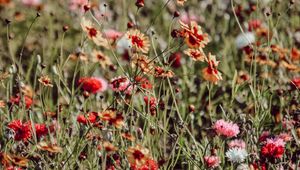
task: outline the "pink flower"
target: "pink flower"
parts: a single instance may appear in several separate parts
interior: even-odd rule
[[[104,34],[107,39],[110,39],[115,40],[122,36],[124,34],[121,32],[116,31],[118,30],[110,29],[106,29],[108,30],[104,30]]]
[[[191,14],[193,15],[189,15],[189,14],[185,12],[181,14],[180,17],[180,21],[184,22],[182,23],[188,24],[192,21],[197,21],[195,22],[199,21],[199,18],[195,15]]]
[[[213,127],[218,135],[222,135],[228,137],[234,137],[238,135],[240,131],[238,125],[231,122],[226,122],[225,120],[221,119],[214,123]]]
[[[130,94],[132,90],[132,85],[131,85],[129,80],[127,79],[129,78],[123,77],[119,76],[121,77],[113,78],[111,81],[109,85],[112,90],[116,92],[125,92],[126,94]]]
[[[246,145],[244,141],[239,139],[235,139],[237,140],[233,140],[228,143],[229,148],[234,148],[235,147],[245,149],[246,147]]]
[[[280,133],[277,137],[281,139],[285,142],[291,141],[293,139],[291,135],[288,133]]]
[[[88,0],[70,0],[69,7],[70,10],[75,11],[79,10],[83,12],[84,11],[83,6],[88,4]]]
[[[41,0],[22,0],[22,2],[24,5],[31,6],[37,6],[41,4]]]
[[[220,162],[220,161],[219,157],[215,156],[205,156],[204,159],[206,166],[210,168],[214,168],[218,166],[219,166]]]

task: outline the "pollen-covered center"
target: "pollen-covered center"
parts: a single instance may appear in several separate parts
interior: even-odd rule
[[[130,39],[131,37],[132,44],[136,45],[137,47],[142,48],[144,44],[142,39],[140,37],[136,36],[131,36]]]
[[[87,26],[88,33],[90,37],[96,37],[97,33],[97,30],[94,28],[88,28]]]

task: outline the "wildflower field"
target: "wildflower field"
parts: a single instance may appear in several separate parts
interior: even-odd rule
[[[203,170],[209,169],[232,170],[300,170],[300,0],[0,0],[0,170],[46,170],[50,169],[69,170]]]

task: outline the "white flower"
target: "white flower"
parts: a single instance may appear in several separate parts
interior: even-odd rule
[[[226,157],[232,162],[239,163],[244,162],[244,161],[246,158],[248,154],[246,150],[241,148],[233,148],[229,149],[226,153]]]
[[[255,37],[254,33],[250,32],[245,32],[247,33],[242,33],[238,35],[235,42],[238,49],[240,49],[249,45],[250,45],[250,44],[255,42]]]

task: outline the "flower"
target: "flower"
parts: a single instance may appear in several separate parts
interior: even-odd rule
[[[39,144],[38,142],[37,148],[41,150],[46,151],[53,153],[62,153],[62,148],[58,146],[55,144],[48,144],[45,142],[40,142]]]
[[[141,86],[141,88],[150,90],[150,89],[154,88],[153,87],[150,81],[145,77],[144,77],[139,76],[135,77],[135,80],[137,84]]]
[[[121,136],[126,139],[130,141],[135,141],[135,137],[131,134],[127,132],[126,133],[122,133]]]
[[[153,70],[153,65],[146,55],[142,55],[134,54],[131,61],[131,65],[134,69],[136,67],[140,68],[143,73],[148,74],[146,73],[151,73]]]
[[[292,140],[294,138],[290,135],[292,134],[286,133],[280,133],[277,137],[281,139],[285,142],[288,142]]]
[[[31,126],[30,122],[22,123],[22,121],[20,120],[14,120],[8,124],[8,128],[12,129],[14,132],[14,139],[17,141],[22,141],[20,140],[27,141],[30,137],[31,139]]]
[[[250,32],[245,32],[247,33],[242,33],[238,35],[235,41],[236,45],[237,48],[240,49],[241,49],[255,42],[255,37],[254,33]]]
[[[20,105],[20,103],[22,99],[20,95],[18,94],[17,93],[16,97],[11,97],[10,99],[10,103],[14,105]],[[31,98],[28,96],[23,96],[25,101],[25,105],[26,109],[29,109],[31,106],[33,102],[32,98]]]
[[[218,166],[219,166],[220,162],[220,160],[218,156],[205,156],[204,159],[205,163],[208,168],[214,168]]]
[[[94,50],[92,54],[92,58],[93,56],[92,61],[95,62],[99,62],[99,64],[100,64],[102,68],[106,68],[106,67],[111,65],[112,63],[110,59],[110,58],[105,55],[100,51]]]
[[[169,58],[169,62],[173,68],[179,68],[181,65],[181,53],[180,52],[176,52],[176,53],[171,54]]]
[[[90,20],[88,20],[83,17],[81,22],[81,26],[83,30],[87,33],[88,38],[92,40],[96,45],[101,46],[107,48],[109,48],[110,47],[108,43],[108,39],[107,41],[104,37],[103,39],[102,33],[95,28]]]
[[[105,141],[102,143],[102,147],[100,144],[98,147],[99,150],[103,149],[101,148],[103,147],[107,153],[111,153],[116,151],[119,149],[116,147],[111,143],[107,141]]]
[[[190,49],[190,48],[186,50],[185,49],[184,54],[185,54],[192,58],[194,61],[201,61],[203,62],[206,58],[206,57],[202,49]]]
[[[156,66],[154,70],[155,71],[154,73],[155,77],[166,78],[172,78],[174,76],[174,72],[170,70],[165,70],[161,67],[160,66]]]
[[[53,83],[52,85],[51,80],[49,77],[50,76],[45,75],[43,76],[41,76],[38,80],[39,82],[45,86],[52,87],[53,87]]]
[[[293,47],[291,50],[290,54],[290,58],[294,61],[296,61],[300,60],[300,50],[296,49],[298,48]]]
[[[48,129],[46,125],[44,124],[35,124],[34,127],[35,125],[35,129],[36,135],[38,138],[44,136],[48,134]]]
[[[114,78],[110,81],[109,85],[112,90],[116,92],[126,92],[124,93],[129,94],[132,90],[132,86],[130,82],[126,77],[120,77],[122,76]]]
[[[130,164],[130,165],[134,165],[137,168],[139,168],[146,164],[147,160],[150,158],[149,154],[149,150],[145,148],[144,149],[141,145],[137,145],[133,147],[129,147],[126,152],[125,151],[128,160]]]
[[[217,67],[219,63],[219,61],[216,61],[216,58],[213,54],[212,56],[209,52],[208,59],[208,67],[204,68],[202,71],[204,79],[211,82],[215,84],[217,84],[219,80],[223,80],[222,79],[221,73],[217,70]]]
[[[298,88],[300,88],[300,77],[297,77],[293,78],[291,82],[292,84],[293,85]]]
[[[88,4],[88,0],[70,0],[69,7],[70,10],[75,11],[79,10],[83,12],[84,10],[83,6]]]
[[[0,158],[1,162],[6,169],[13,167],[12,165],[17,166],[23,167],[27,167],[30,160],[24,157],[10,154],[2,153],[0,151]]]
[[[139,31],[140,30],[134,29],[136,30],[129,30],[125,35],[126,38],[130,41],[131,45],[137,52],[148,53],[150,45],[149,38]]]
[[[177,2],[176,0],[177,4],[183,6],[184,4],[187,0],[177,0]]]
[[[240,139],[236,139],[231,141],[228,143],[229,148],[234,148],[235,147],[245,149],[246,147],[246,145],[244,141]]]
[[[155,97],[151,97],[149,98],[148,96],[144,96],[144,98],[143,98],[146,105],[150,107],[150,112],[153,117],[156,113],[156,111],[157,101]]]
[[[135,4],[138,8],[143,7],[144,7],[144,0],[136,0],[136,3]]]
[[[104,30],[104,32],[103,32],[105,36],[105,38],[110,39],[114,41],[122,36],[124,34],[121,32],[119,32],[113,29],[106,29],[108,30]]]
[[[22,2],[24,5],[31,6],[39,6],[41,4],[41,0],[22,0]]]
[[[251,19],[253,20],[249,20],[248,23],[248,31],[256,30],[257,28],[261,27],[262,23],[261,20],[257,19]]]
[[[271,138],[267,139],[264,145],[263,147],[262,145],[261,152],[262,156],[273,159],[276,158],[281,158],[283,156],[284,152],[285,143],[283,139],[279,138],[269,139]]]
[[[234,137],[238,135],[240,131],[238,125],[231,122],[226,122],[226,121],[222,119],[217,121],[216,121],[214,125],[213,126],[214,129],[218,135],[223,135],[227,137]]]
[[[93,124],[94,123],[96,122],[98,114],[97,112],[90,112],[86,114],[86,116],[82,114],[78,115],[77,117],[77,121],[78,123],[87,124],[88,122]]]
[[[107,88],[108,85],[107,84],[106,80],[102,79],[103,78],[89,77],[83,77],[78,80],[78,83],[81,87],[81,89],[90,93],[92,93],[94,94],[98,92],[104,92]]]
[[[208,43],[210,41],[208,37],[208,34],[202,32],[202,28],[199,26],[198,25],[195,21],[191,21],[190,24],[191,25],[188,25],[180,21],[179,20],[181,27],[181,36],[185,38],[185,41],[187,45],[191,48],[199,49],[200,48],[204,48]]]
[[[239,163],[244,162],[246,158],[248,155],[247,151],[245,149],[241,148],[233,148],[229,149],[226,153],[226,157],[230,160],[229,161],[236,163]]]
[[[158,170],[159,168],[158,164],[156,163],[157,162],[151,159],[147,159],[145,164],[139,167],[138,167],[135,165],[131,165],[131,169],[134,170]]]
[[[116,113],[118,112],[114,109],[108,109],[104,111],[99,113],[98,116],[99,116],[101,120],[106,121],[111,125],[113,125],[117,128],[121,128],[124,124],[124,116],[123,118],[122,113]]]

